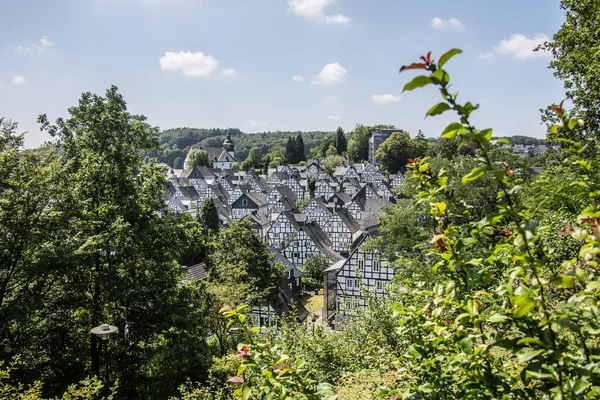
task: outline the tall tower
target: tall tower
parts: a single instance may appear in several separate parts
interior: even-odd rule
[[[229,153],[230,153],[233,158],[234,158],[234,145],[231,139],[230,133],[229,130],[226,134],[226,138],[224,142],[223,143],[223,150],[225,150]]]

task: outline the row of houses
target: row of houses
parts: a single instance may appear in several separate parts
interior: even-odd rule
[[[398,200],[393,190],[402,183],[402,175],[387,177],[373,164],[350,164],[346,162],[331,173],[326,173],[318,160],[309,160],[306,166],[285,166],[269,169],[267,175],[228,169],[197,167],[181,170],[166,168],[167,180],[164,201],[171,210],[196,215],[206,198],[212,198],[218,210],[221,226],[226,227],[236,220],[247,219],[252,222],[255,232],[286,267],[286,277],[280,291],[283,306],[266,305],[253,310],[257,325],[268,325],[289,308],[291,302],[297,302],[301,291],[301,268],[312,255],[320,254],[328,260],[330,266],[324,275],[325,291],[324,321],[338,322],[355,307],[365,306],[361,290],[367,289],[384,296],[386,283],[393,279],[393,272],[379,256],[376,250],[366,250],[361,246],[376,235],[380,216]],[[308,314],[302,306],[298,310],[299,321],[305,319]],[[232,150],[230,139],[225,145]]]

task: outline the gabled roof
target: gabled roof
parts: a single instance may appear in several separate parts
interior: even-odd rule
[[[279,195],[278,197],[283,198],[287,198],[295,203],[297,199],[296,193],[292,191],[289,186],[285,185],[278,185],[273,188],[272,191],[276,191]]]
[[[247,216],[254,224],[262,228],[266,226],[271,224],[271,220],[265,216],[255,212],[253,212]]]
[[[335,192],[333,196],[332,195],[330,199],[328,199],[330,202],[333,201],[334,197],[336,197],[340,200],[341,204],[347,204],[351,202],[352,201],[352,197],[348,194],[344,192]]]
[[[290,179],[290,175],[286,172],[282,171],[276,171],[271,174],[269,179],[276,178],[281,182],[285,182]]]
[[[217,162],[236,162],[236,160],[231,153],[230,154],[227,150],[223,150],[217,159]]]
[[[184,196],[188,199],[195,200],[199,200],[200,196],[196,190],[193,186],[184,186],[180,187],[180,190]]]
[[[218,159],[219,156],[223,150],[222,147],[207,147],[203,149],[208,153],[210,159],[214,160]]]
[[[196,167],[185,169],[183,170],[179,176],[183,178],[192,179],[204,179],[204,177],[199,167],[195,166]]]
[[[205,179],[213,179],[215,178],[215,174],[206,166],[198,166],[195,168],[197,168]]]
[[[204,263],[200,263],[189,267],[187,267],[186,272],[184,277],[184,281],[197,280],[201,281],[207,279],[206,264]]]
[[[344,258],[340,254],[336,252],[331,248],[332,242],[318,224],[314,221],[307,223],[301,228],[321,252],[327,256],[331,261],[336,262]]]
[[[242,195],[232,203],[231,208],[237,208],[241,207],[242,201],[245,198],[254,204],[258,208],[266,207],[268,204],[267,199],[255,192],[249,192],[245,193],[242,193]]]
[[[321,198],[313,198],[309,204],[306,208],[304,214],[308,216],[312,214],[315,209],[318,208],[322,209],[328,216],[332,216],[334,214],[329,209],[325,203]],[[306,212],[307,208],[310,211]]]
[[[346,225],[351,232],[354,233],[360,229],[360,225],[348,211],[344,209],[338,209],[340,210],[335,210],[335,214],[337,214],[345,225]]]
[[[283,217],[288,219],[291,223],[295,230],[300,230],[301,226],[299,222],[296,218],[295,214],[289,211],[285,211],[280,213],[273,219],[275,220],[280,217],[279,216],[283,215]]]
[[[217,196],[217,197],[226,201],[229,201],[230,195],[223,187],[222,185],[218,184],[209,185],[210,190]]]

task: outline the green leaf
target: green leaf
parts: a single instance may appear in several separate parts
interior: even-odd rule
[[[480,178],[485,174],[485,170],[482,168],[476,167],[467,175],[463,176],[462,181],[463,184],[465,184],[476,180]]]
[[[564,275],[559,277],[552,280],[551,281],[552,284],[557,287],[566,288],[574,288],[574,284],[573,277],[569,276],[564,276]]]
[[[510,321],[510,319],[506,316],[499,314],[493,314],[488,318],[488,322],[493,323],[505,323]]]
[[[433,116],[441,114],[444,112],[452,109],[450,105],[448,103],[444,102],[440,102],[432,107],[426,114],[426,118],[428,116]]]
[[[515,303],[516,308],[513,312],[514,318],[520,318],[524,316],[535,306],[535,302],[530,297],[526,296],[518,296],[517,300]]]
[[[247,400],[250,399],[251,394],[251,390],[249,386],[244,386],[244,387],[242,390],[242,398],[243,400]]]
[[[474,317],[478,315],[479,313],[479,307],[477,302],[472,299],[469,299],[467,303],[467,310],[470,316],[470,317]]]
[[[411,91],[418,88],[423,87],[434,82],[432,80],[430,77],[423,75],[415,77],[412,81],[411,81],[406,84],[403,89],[403,93],[405,91]]]
[[[528,350],[521,352],[517,354],[517,358],[519,362],[526,362],[536,357],[545,351],[544,349],[539,349],[535,350]]]
[[[444,70],[442,69],[438,69],[438,70],[431,74],[430,77],[433,81],[438,81],[441,85],[445,86],[449,83],[450,77],[448,73]]]
[[[466,337],[460,341],[460,346],[462,351],[467,354],[472,354],[473,352],[473,339],[469,337]]]
[[[453,48],[445,53],[441,56],[438,62],[438,68],[442,68],[445,63],[450,60],[453,56],[460,54],[463,52],[462,50],[457,48]]]
[[[444,138],[451,139],[455,137],[459,133],[466,131],[466,129],[461,123],[457,122],[453,122],[448,125],[444,130],[441,135]]]
[[[317,393],[323,395],[335,395],[336,393],[332,385],[328,383],[324,382],[323,383],[319,383],[317,387]]]

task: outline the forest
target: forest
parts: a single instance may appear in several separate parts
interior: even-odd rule
[[[0,124],[0,398],[15,399],[393,399],[592,399],[600,397],[600,213],[598,202],[600,195],[600,84],[594,73],[600,66],[595,57],[600,10],[594,0],[561,0],[566,20],[552,39],[537,50],[552,53],[551,69],[564,84],[569,109],[561,99],[549,99],[540,116],[549,129],[544,142],[556,148],[534,159],[541,172],[531,173],[532,161],[507,149],[508,138],[496,138],[491,127],[475,127],[472,117],[480,107],[450,90],[453,57],[461,57],[462,49],[451,49],[440,55],[425,51],[418,61],[407,55],[399,75],[406,97],[426,86],[438,92],[424,116],[454,115],[455,120],[442,131],[434,145],[423,138],[397,135],[397,140],[410,140],[400,156],[391,142],[381,150],[388,170],[405,170],[405,182],[398,188],[403,197],[382,216],[378,239],[372,242],[398,274],[382,298],[364,292],[368,304],[339,330],[329,331],[283,318],[276,329],[251,328],[248,316],[249,307],[274,300],[283,269],[245,220],[218,231],[212,206],[206,205],[197,218],[168,212],[161,198],[167,180],[157,162],[166,162],[164,152],[222,144],[223,130],[177,129],[161,133],[141,115],[131,114],[121,93],[113,85],[102,95],[84,93],[66,118],[38,117],[41,128],[55,139],[37,149],[26,149],[16,123],[5,117]],[[319,142],[322,132],[301,133],[306,150],[363,160],[365,127],[358,125],[350,134],[330,132]],[[247,134],[231,130],[241,155],[255,146],[270,146],[275,135],[285,162],[286,144],[300,132]],[[90,329],[108,321],[119,330],[106,344],[91,336]],[[186,279],[184,266],[206,262],[208,279],[201,281]]]

